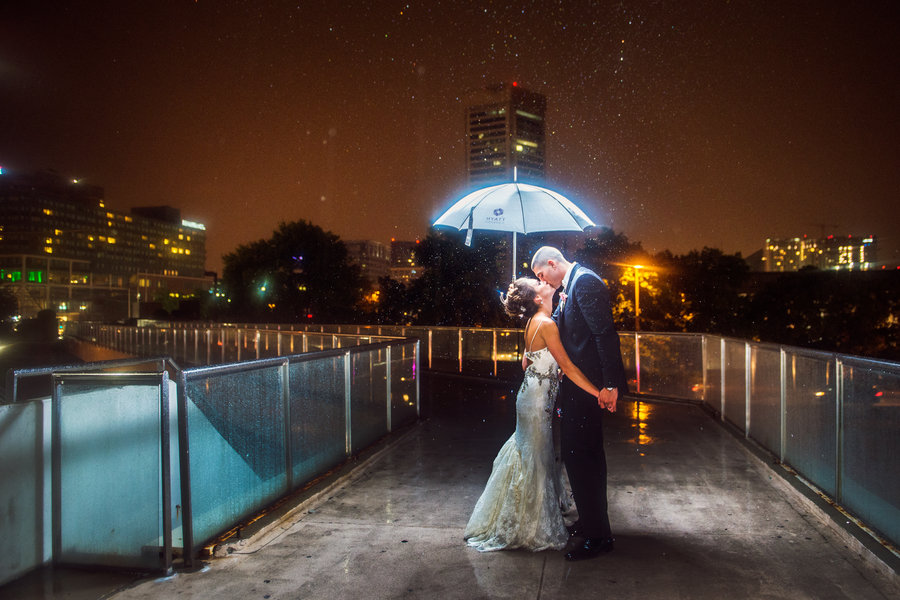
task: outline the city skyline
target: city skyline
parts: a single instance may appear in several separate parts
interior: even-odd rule
[[[597,222],[642,243],[646,250],[682,253],[707,246],[748,255],[764,246],[766,239],[827,233],[877,236],[884,259],[897,261],[896,201],[899,188],[896,60],[898,9],[887,1],[859,7],[823,2],[805,7],[709,2],[667,6],[656,3],[539,2],[521,8],[478,7],[457,2],[329,9],[327,4],[244,6],[174,0],[122,10],[117,3],[29,3],[6,8],[0,29],[0,165],[20,171],[48,169],[104,187],[108,205],[115,209],[164,204],[179,206],[185,217],[208,226],[208,267],[221,270],[220,255],[243,243],[268,237],[281,221],[305,219],[346,239],[414,239],[425,234],[432,219],[465,192],[465,93],[488,85],[514,81],[547,97],[547,185],[568,195]]]

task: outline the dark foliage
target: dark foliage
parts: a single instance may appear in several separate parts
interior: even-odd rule
[[[292,322],[347,322],[356,320],[356,308],[362,295],[363,285],[358,267],[349,262],[346,246],[337,236],[303,220],[295,222],[282,223],[270,238],[239,246],[236,250],[224,256],[223,285],[230,300],[229,313],[233,320]]]

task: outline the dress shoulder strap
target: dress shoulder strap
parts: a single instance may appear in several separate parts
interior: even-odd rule
[[[528,345],[529,348],[533,348],[534,338],[535,340],[538,331],[543,324],[543,320],[539,322],[532,335],[531,341]]]

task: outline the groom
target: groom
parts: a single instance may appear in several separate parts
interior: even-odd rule
[[[569,263],[557,248],[545,246],[537,250],[532,259],[531,269],[539,279],[557,288],[563,286],[560,302],[553,316],[557,323],[564,348],[574,363],[601,391],[599,398],[592,397],[566,378],[561,382],[559,396],[562,410],[561,449],[579,516],[564,553],[567,560],[589,559],[612,550],[614,541],[610,527],[607,502],[607,471],[602,426],[604,408],[614,413],[618,398],[628,391],[618,336],[613,323],[608,288],[596,273],[577,263]]]

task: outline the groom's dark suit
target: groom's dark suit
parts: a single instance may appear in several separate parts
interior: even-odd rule
[[[576,263],[571,269],[564,298],[554,314],[564,348],[574,363],[596,387],[617,387],[620,400],[628,390],[618,336],[613,323],[608,288],[597,274]],[[580,535],[589,538],[609,538],[611,533],[607,509],[607,473],[602,426],[604,409],[598,406],[598,400],[565,378],[561,384],[559,396],[562,410],[561,449],[579,515],[578,528]]]

